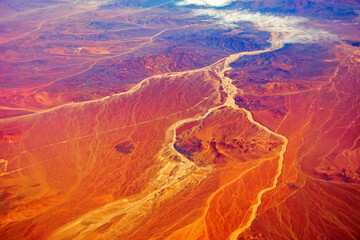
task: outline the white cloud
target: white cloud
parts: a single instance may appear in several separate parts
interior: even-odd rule
[[[250,22],[254,24],[257,28],[262,30],[267,31],[274,33],[279,33],[280,37],[278,40],[282,43],[310,43],[315,42],[321,40],[327,40],[333,38],[334,36],[325,31],[319,29],[315,29],[310,27],[306,27],[305,24],[308,20],[307,18],[292,16],[281,17],[273,15],[267,14],[255,13],[243,10],[228,10],[206,9],[193,10],[196,15],[204,15],[209,16],[218,20],[221,24],[229,26],[233,26],[240,22]]]
[[[183,0],[183,1],[176,3],[181,6],[188,5],[192,5],[190,4],[204,6],[216,7],[220,7],[228,5],[236,0]]]

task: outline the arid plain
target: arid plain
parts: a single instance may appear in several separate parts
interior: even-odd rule
[[[176,1],[156,0],[113,1],[99,0],[19,1],[2,0],[0,6],[0,239],[232,239],[360,239],[360,5],[357,0],[271,1],[191,0]]]

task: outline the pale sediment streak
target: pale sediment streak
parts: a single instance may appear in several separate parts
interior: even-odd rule
[[[272,51],[282,48],[284,46],[281,44],[277,44],[274,38],[271,47],[265,50],[261,51],[257,51],[245,53],[241,53],[229,56],[225,61],[225,65],[223,69],[219,74],[219,76],[222,80],[224,90],[229,95],[225,103],[225,104],[230,107],[243,110],[246,114],[248,120],[259,128],[281,139],[283,142],[279,155],[278,160],[278,167],[273,181],[270,187],[265,188],[258,193],[256,197],[256,201],[250,208],[251,214],[248,220],[244,222],[230,235],[229,240],[237,240],[238,235],[242,233],[245,230],[250,227],[257,214],[258,207],[260,206],[262,201],[261,199],[264,193],[276,188],[278,181],[282,171],[284,159],[284,155],[286,151],[288,143],[288,139],[284,136],[273,131],[253,119],[251,112],[243,108],[239,108],[235,103],[234,97],[237,92],[237,88],[232,84],[232,80],[225,76],[225,72],[231,69],[230,64],[235,61],[240,57],[246,55],[254,55]]]

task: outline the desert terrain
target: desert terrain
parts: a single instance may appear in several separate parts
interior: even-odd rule
[[[177,1],[157,0],[115,1],[99,0],[17,1],[3,0],[0,5],[0,239],[140,239],[207,239],[211,240],[282,239],[360,239],[360,4],[356,1],[283,1],[181,0]]]

